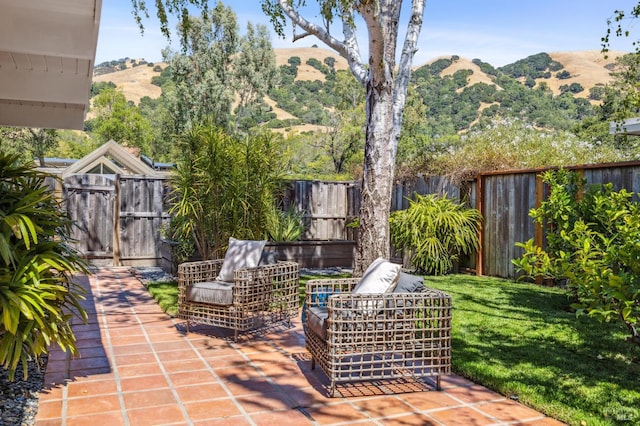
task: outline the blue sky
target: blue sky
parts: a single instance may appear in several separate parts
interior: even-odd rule
[[[539,0],[535,2],[522,2],[515,0],[427,0],[425,17],[419,42],[419,50],[414,58],[414,65],[420,65],[436,57],[456,54],[469,59],[478,58],[495,66],[501,66],[540,52],[600,50],[600,39],[606,32],[606,20],[611,17],[615,9],[630,10],[637,0]],[[161,50],[169,44],[165,37],[161,34],[155,17],[144,20],[145,32],[142,36],[132,16],[130,0],[103,0],[100,29],[95,64],[124,57],[141,58],[154,62],[161,61]],[[224,1],[232,6],[238,17],[240,28],[244,29],[248,21],[265,24],[270,28],[268,20],[262,13],[259,0]],[[295,43],[291,42],[291,27],[288,27],[286,40],[272,35],[272,45],[277,48],[317,45],[324,48],[321,42],[309,37]],[[618,39],[612,45],[613,49],[630,51],[632,39]],[[636,39],[640,38],[639,22],[629,22],[629,26]],[[405,9],[411,2],[405,1]]]

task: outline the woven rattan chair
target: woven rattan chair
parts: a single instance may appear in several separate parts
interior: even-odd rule
[[[234,338],[237,342],[238,332],[253,330],[284,322],[291,327],[291,318],[298,314],[299,298],[299,265],[295,262],[279,262],[254,268],[235,269],[232,287],[228,293],[232,295],[231,300],[215,303],[194,300],[193,294],[198,284],[215,282],[223,263],[223,259],[212,260],[182,263],[178,268],[178,317],[186,320],[186,328],[188,333],[190,323],[206,324],[234,330]]]
[[[359,282],[356,278],[311,280],[306,283],[306,306],[304,326],[307,349],[312,357],[312,369],[318,364],[330,380],[329,395],[334,396],[337,383],[390,379],[434,377],[436,388],[441,389],[441,376],[450,373],[451,357],[451,297],[444,292],[427,288],[416,293],[351,294],[352,289]]]

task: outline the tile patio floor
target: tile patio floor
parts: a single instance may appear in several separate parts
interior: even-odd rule
[[[443,379],[444,390],[439,392],[423,383],[388,383],[376,386],[368,384],[338,388],[345,397],[327,398],[327,381],[320,369],[311,370],[309,357],[304,346],[304,335],[298,318],[293,329],[282,328],[259,335],[242,336],[236,344],[230,339],[231,333],[212,327],[196,327],[186,336],[182,321],[173,319],[164,314],[139,281],[125,268],[98,269],[93,276],[78,279],[89,290],[85,305],[90,317],[88,325],[77,323],[74,327],[81,358],[70,358],[63,351],[53,350],[49,358],[45,380],[45,389],[41,392],[37,420],[37,426],[57,425],[280,425],[353,425],[557,425],[561,423],[455,375]],[[388,395],[383,391],[392,387],[401,392],[423,387],[426,391]]]

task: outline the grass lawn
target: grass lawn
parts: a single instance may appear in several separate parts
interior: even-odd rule
[[[178,301],[178,290],[176,281],[165,281],[163,282],[149,282],[146,286],[150,293],[157,302],[163,311],[173,317],[177,315]]]
[[[568,308],[569,302],[563,290],[491,278],[466,275],[449,275],[442,277],[425,276],[425,285],[448,292],[453,297],[453,348],[452,359],[454,372],[509,397],[517,397],[519,401],[556,419],[575,425],[595,425],[640,424],[640,348],[624,341],[627,333],[622,324],[601,324],[587,317],[577,318]],[[148,288],[165,311],[174,315],[177,302],[177,288],[175,283],[149,283]],[[322,278],[301,276],[301,290],[308,278]]]

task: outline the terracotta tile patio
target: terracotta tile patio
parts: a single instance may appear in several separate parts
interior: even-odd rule
[[[303,425],[513,425],[556,425],[560,423],[518,403],[454,375],[443,379],[444,391],[434,391],[432,382],[399,382],[371,383],[337,387],[343,397],[327,398],[327,379],[319,369],[311,370],[309,356],[304,347],[304,334],[298,319],[293,329],[280,328],[243,336],[234,344],[228,331],[211,327],[196,327],[186,336],[183,321],[172,319],[164,314],[139,281],[125,268],[98,269],[93,276],[78,278],[89,293],[85,305],[90,315],[89,323],[73,325],[82,357],[72,359],[60,350],[53,350],[50,356],[37,417],[37,425]]]

